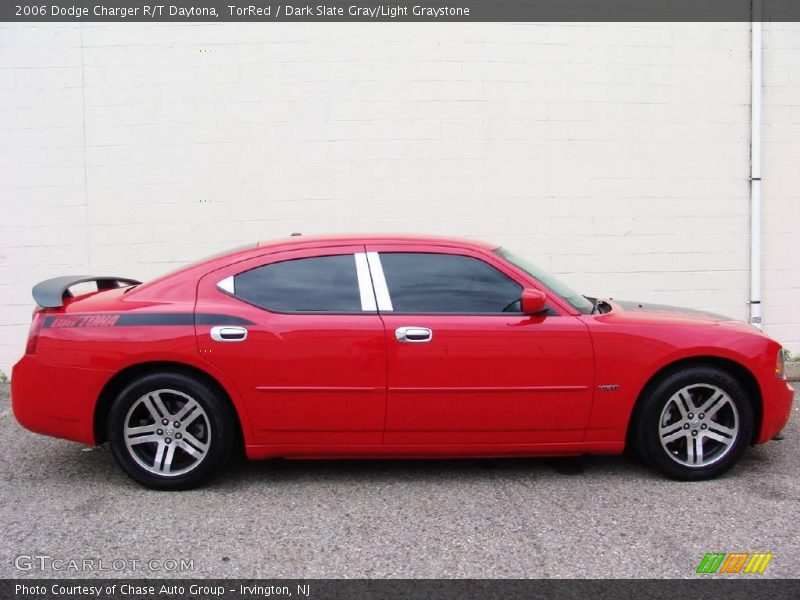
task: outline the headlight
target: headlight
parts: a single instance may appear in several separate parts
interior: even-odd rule
[[[777,352],[777,357],[775,371],[775,376],[778,378],[785,378],[785,352],[782,348]]]

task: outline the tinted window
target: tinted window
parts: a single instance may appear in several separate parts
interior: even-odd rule
[[[381,253],[380,256],[392,303],[395,312],[433,313],[499,313],[520,299],[522,287],[497,270],[481,260],[469,257],[445,254],[407,253]]]
[[[235,276],[235,295],[249,302],[267,309],[284,312],[322,311],[335,312],[361,312],[361,306],[356,267],[353,254],[308,258],[275,263],[247,271]]]

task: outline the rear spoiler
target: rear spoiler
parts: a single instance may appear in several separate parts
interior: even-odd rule
[[[43,281],[35,285],[32,290],[33,297],[37,304],[44,308],[57,308],[63,306],[63,299],[73,297],[68,288],[81,283],[95,282],[99,291],[132,285],[137,285],[142,282],[133,279],[114,277],[68,276],[62,276]]]

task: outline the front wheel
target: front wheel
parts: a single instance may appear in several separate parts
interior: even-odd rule
[[[745,390],[739,381],[726,372],[711,366],[690,368],[673,374],[660,381],[643,401],[636,425],[636,446],[641,456],[651,465],[672,478],[683,480],[699,480],[713,478],[727,471],[741,459],[752,437],[753,427],[753,411]]]
[[[148,487],[165,490],[189,489],[205,481],[227,461],[232,450],[235,433],[232,416],[227,406],[210,387],[192,377],[174,373],[154,373],[143,376],[123,389],[112,406],[108,420],[108,440],[116,461],[132,478]]]

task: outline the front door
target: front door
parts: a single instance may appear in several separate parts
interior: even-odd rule
[[[575,316],[555,314],[531,316],[520,313],[518,304],[523,286],[532,284],[522,280],[498,258],[460,249],[413,247],[402,245],[367,245],[367,254],[386,336],[388,375],[388,387],[385,444],[553,444],[581,442],[586,428],[592,403],[593,357],[588,328]]]
[[[253,429],[256,444],[380,444],[384,428],[386,371],[383,326],[377,314],[363,246],[342,246],[273,253],[229,266],[204,276],[199,283],[196,313],[234,315],[228,327],[211,326],[198,321],[196,327],[200,355],[223,371],[240,389]]]

